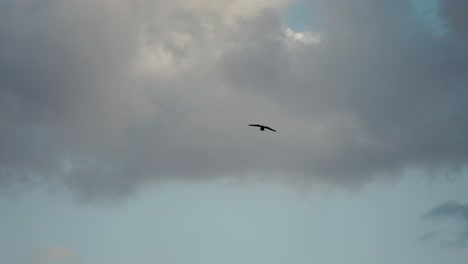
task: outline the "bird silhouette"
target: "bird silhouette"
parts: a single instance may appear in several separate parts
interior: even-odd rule
[[[267,126],[262,125],[258,124],[249,124],[249,126],[259,127],[261,131],[265,131],[265,129],[271,130],[271,131],[275,132],[277,131]]]

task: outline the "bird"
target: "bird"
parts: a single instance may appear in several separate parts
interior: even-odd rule
[[[249,126],[259,127],[261,131],[264,131],[266,129],[270,130],[274,132],[275,132],[277,131],[267,126],[262,125],[258,124],[249,124]]]

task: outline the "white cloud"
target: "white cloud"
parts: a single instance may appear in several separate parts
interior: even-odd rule
[[[323,40],[323,36],[317,33],[315,33],[308,31],[302,31],[296,32],[289,28],[288,27],[285,31],[286,36],[291,40],[295,42],[299,42],[308,45],[318,44],[322,42]]]

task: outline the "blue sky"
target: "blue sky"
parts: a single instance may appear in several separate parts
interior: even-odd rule
[[[443,22],[440,18],[438,10],[439,8],[439,2],[436,0],[412,0],[415,7],[415,10],[420,17],[427,23],[430,24],[433,29],[436,36],[440,35],[444,33],[444,29]]]
[[[314,10],[313,4],[309,1],[297,0],[286,9],[285,14],[285,22],[287,26],[296,31],[317,30],[319,20],[318,15]],[[438,0],[411,0],[412,3],[415,9],[416,14],[424,21],[432,26],[436,34],[441,34],[443,30],[442,22],[439,17],[438,10]]]
[[[285,24],[291,28],[292,30],[299,31],[311,30],[316,19],[313,19],[318,15],[314,13],[313,7],[310,2],[304,1],[298,1],[295,3],[290,5],[286,11],[285,18]]]
[[[56,247],[64,247],[75,251],[79,259],[63,259],[53,263],[138,263],[261,263],[346,263],[353,262],[368,263],[439,263],[443,261],[454,264],[467,262],[468,253],[465,249],[439,247],[440,241],[419,241],[422,235],[430,231],[460,227],[423,221],[420,217],[435,205],[448,200],[466,201],[468,197],[464,187],[468,184],[466,177],[450,180],[439,178],[431,182],[420,175],[413,173],[394,183],[373,183],[356,193],[336,190],[304,193],[276,184],[238,184],[227,181],[214,181],[197,184],[176,183],[157,186],[149,188],[119,206],[99,206],[76,203],[65,193],[51,195],[39,190],[26,195],[1,200],[2,222],[0,229],[2,236],[1,243],[2,263],[36,263],[31,261],[40,252]]]

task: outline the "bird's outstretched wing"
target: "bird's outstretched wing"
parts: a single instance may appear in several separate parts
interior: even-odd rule
[[[274,132],[275,132],[277,131],[271,128],[266,126],[265,125],[265,129],[268,129]]]
[[[260,127],[262,127],[262,125],[258,124],[249,124],[249,126]]]

